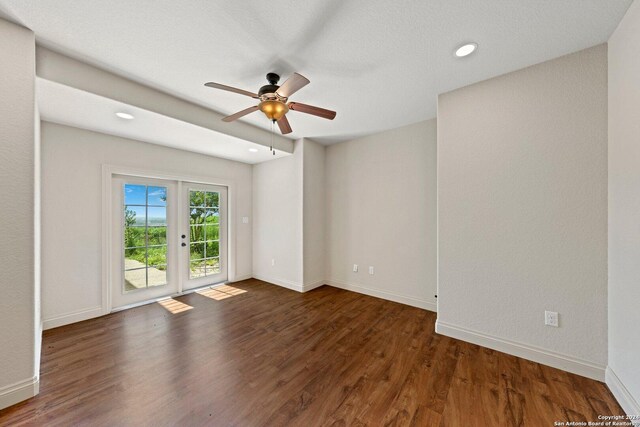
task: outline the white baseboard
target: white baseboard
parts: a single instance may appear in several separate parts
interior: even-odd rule
[[[605,376],[605,382],[620,405],[627,415],[640,416],[640,403],[634,398],[621,380],[613,370],[607,365]],[[640,419],[636,420],[633,420],[635,426],[640,426]]]
[[[8,407],[30,398],[38,394],[39,392],[39,378],[35,377],[33,378],[9,385],[0,389],[0,410]]]
[[[426,301],[385,291],[382,291],[361,286],[347,283],[336,280],[330,279],[326,282],[327,285],[379,298],[412,306],[435,312],[437,311],[437,306],[435,302]]]
[[[322,280],[318,280],[310,283],[303,284],[303,292],[306,292],[317,288],[324,285],[326,281]]]
[[[253,275],[251,274],[244,274],[246,275],[235,276],[232,282],[231,280],[230,283],[233,283],[249,279],[253,278]]]
[[[57,316],[43,321],[43,329],[45,330],[50,329],[69,324],[74,323],[93,318],[101,316],[105,314],[101,305],[97,307],[94,307],[80,310],[62,315]]]
[[[601,381],[605,381],[605,366],[600,365],[574,357],[558,353],[533,346],[485,334],[458,326],[445,323],[438,319],[436,322],[436,332],[440,334],[444,335],[489,348],[539,363],[579,375]]]
[[[289,280],[271,277],[265,275],[253,273],[253,277],[259,280],[273,284],[293,290],[301,293],[305,291],[304,286],[300,283],[294,282]]]

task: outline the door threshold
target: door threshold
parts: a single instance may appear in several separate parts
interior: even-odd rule
[[[130,304],[112,309],[109,313],[114,313],[129,309],[138,307],[154,303],[168,299],[185,295],[189,294],[208,288],[214,288],[226,285],[233,282],[226,280],[226,281],[205,285],[173,294],[136,303]]]

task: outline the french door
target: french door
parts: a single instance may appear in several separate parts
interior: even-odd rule
[[[183,291],[227,280],[227,188],[176,181],[114,175],[112,184],[111,289],[112,308],[118,308],[179,293]]]
[[[189,183],[183,183],[183,201],[182,205],[183,213],[183,228],[186,232],[181,233],[181,241],[183,263],[187,268],[183,269],[183,290],[192,289],[209,284],[222,282],[227,280],[227,187]]]

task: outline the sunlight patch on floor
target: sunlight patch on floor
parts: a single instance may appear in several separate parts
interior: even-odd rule
[[[242,294],[248,291],[226,285],[225,285],[214,288],[208,288],[197,291],[198,294],[215,300],[222,300],[237,295]]]
[[[157,302],[168,311],[173,314],[176,314],[193,309],[193,307],[189,305],[176,300],[171,298],[168,298]]]

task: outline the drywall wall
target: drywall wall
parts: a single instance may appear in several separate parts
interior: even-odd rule
[[[299,291],[304,291],[303,282],[303,140],[297,140],[294,145],[294,151],[292,156],[261,163],[253,166],[253,277]]]
[[[436,120],[434,119],[343,143],[332,145],[326,148],[326,177],[327,281],[331,285],[428,309],[435,310],[436,276]],[[358,264],[359,272],[353,272],[353,264]],[[371,265],[374,269],[373,276],[367,271]]]
[[[440,95],[438,103],[438,332],[475,342],[584,375],[602,379],[607,361],[607,46],[601,45]],[[544,325],[544,310],[557,311],[560,317],[558,329]]]
[[[640,324],[640,311],[637,306],[640,301],[640,151],[640,122],[637,115],[640,109],[640,4],[637,0],[632,5],[609,41],[609,188],[609,283],[608,294],[609,344],[609,368],[607,382],[623,407],[628,414],[640,414],[640,334],[637,329]]]
[[[325,274],[325,195],[325,147],[309,139],[303,139],[303,259],[303,280],[305,289],[310,289],[324,284]]]
[[[99,315],[102,302],[101,266],[102,230],[102,164],[156,171],[178,176],[210,177],[213,183],[220,179],[233,182],[235,189],[235,214],[231,222],[235,227],[235,279],[252,277],[252,239],[251,222],[242,224],[241,217],[251,217],[252,189],[252,169],[250,165],[212,157],[55,124],[42,122],[42,305],[45,328],[72,322]]]
[[[0,19],[0,55],[2,62],[0,69],[0,189],[0,258],[2,265],[0,272],[0,284],[2,291],[0,308],[0,409],[35,395],[38,391],[38,373],[35,360],[36,334],[39,326],[35,324],[39,309],[36,305],[35,282],[35,261],[34,244],[36,237],[34,230],[35,211],[34,207],[35,133],[35,39],[32,31]]]

